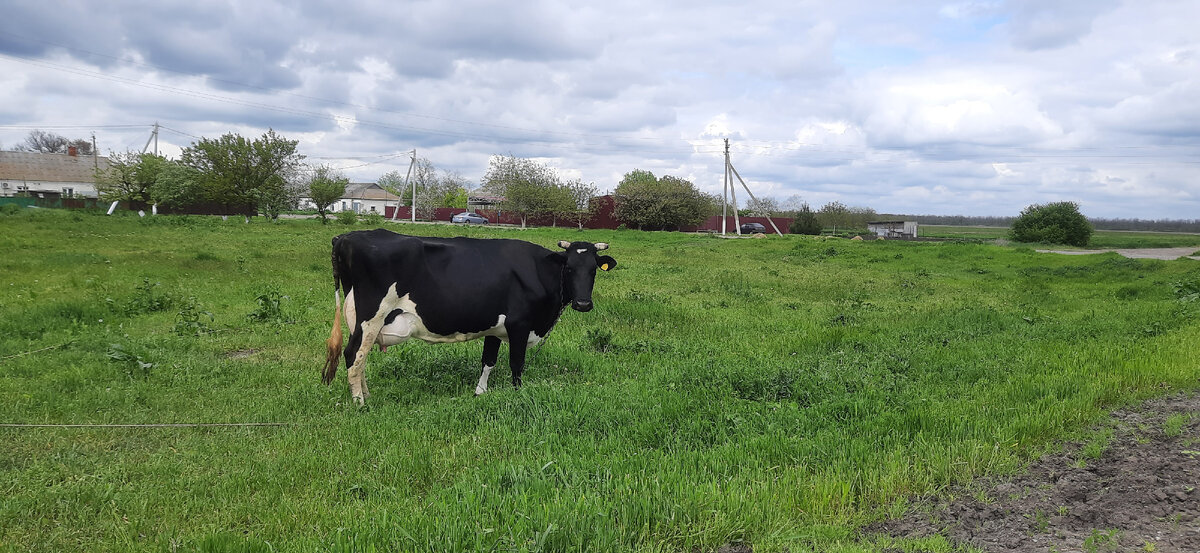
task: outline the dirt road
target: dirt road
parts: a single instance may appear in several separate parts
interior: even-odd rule
[[[1141,258],[1167,260],[1174,260],[1183,257],[1200,260],[1200,256],[1191,255],[1198,251],[1196,247],[1181,247],[1179,248],[1159,248],[1125,249],[1083,250],[1036,250],[1042,253],[1054,253],[1068,255],[1085,255],[1101,253],[1114,252],[1129,258]]]

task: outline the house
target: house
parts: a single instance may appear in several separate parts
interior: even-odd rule
[[[914,221],[878,221],[867,223],[868,230],[880,237],[887,238],[914,238],[918,237],[918,224]]]
[[[97,170],[104,171],[110,166],[108,158],[94,155],[82,156],[72,146],[67,154],[14,151],[0,151],[0,197],[22,196],[47,199],[76,198],[98,198],[95,177]]]
[[[351,210],[361,214],[376,213],[383,215],[387,206],[395,207],[401,199],[375,183],[348,183],[345,192],[339,200],[333,203],[330,212],[337,212]],[[300,209],[316,209],[316,206],[309,197],[302,197],[299,204]]]

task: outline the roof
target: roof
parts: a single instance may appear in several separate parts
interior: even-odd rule
[[[0,180],[12,182],[51,182],[94,183],[97,162],[101,170],[107,170],[109,162],[108,158],[101,156],[97,158],[90,156],[33,152],[7,151],[0,151]]]
[[[866,224],[871,225],[896,224],[905,224],[909,222],[897,220],[893,220],[891,221],[877,221],[869,222]],[[915,222],[910,221],[911,222],[915,224]]]
[[[348,183],[345,192],[342,197],[348,199],[372,200],[389,201],[396,201],[401,198],[388,192],[377,184],[368,182],[366,183]]]

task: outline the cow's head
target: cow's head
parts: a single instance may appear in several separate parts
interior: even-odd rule
[[[563,288],[566,295],[565,300],[569,300],[573,309],[582,312],[586,312],[592,310],[592,291],[597,268],[607,271],[615,267],[617,262],[611,257],[606,255],[601,256],[596,252],[608,249],[608,244],[578,241],[574,242],[560,241],[559,246],[565,250],[561,255],[565,255],[565,266]]]

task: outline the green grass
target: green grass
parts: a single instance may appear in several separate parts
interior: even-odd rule
[[[1200,245],[1200,235],[1187,233],[1151,232],[1096,230],[1090,240],[1087,248],[1080,248],[1051,244],[1019,244],[1025,246],[1040,248],[1069,249],[1094,249],[1155,248],[1190,247]],[[920,235],[925,237],[991,241],[1008,238],[1008,227],[982,227],[931,225],[920,225]]]
[[[330,388],[318,382],[332,311],[329,240],[348,227],[300,220],[275,224],[177,216],[146,219],[32,209],[0,220],[0,422],[58,423],[287,422],[291,426],[242,428],[0,429],[0,550],[361,551],[709,551],[740,540],[760,551],[869,551],[884,543],[857,534],[861,525],[904,510],[911,495],[931,494],[979,476],[1006,473],[1120,405],[1197,385],[1200,374],[1200,304],[1178,293],[1200,282],[1200,262],[1129,260],[1110,254],[1070,258],[981,244],[877,242],[801,237],[730,240],[674,233],[395,225],[403,233],[522,238],[548,246],[563,238],[609,242],[619,267],[597,277],[592,313],[567,312],[549,339],[531,358],[521,391],[512,390],[503,359],[488,394],[474,399],[481,344],[409,344],[369,357],[370,409],[352,407],[343,371]]]

